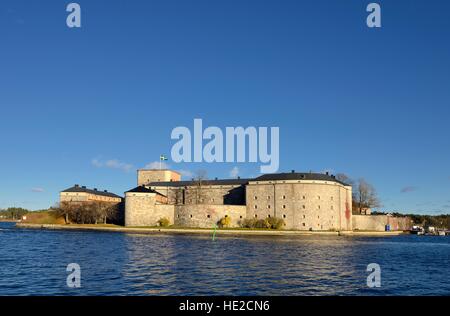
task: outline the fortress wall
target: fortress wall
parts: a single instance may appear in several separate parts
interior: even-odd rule
[[[154,212],[156,200],[156,193],[126,193],[125,204],[125,226],[154,226],[155,221]]]
[[[242,186],[235,186],[202,186],[201,188],[195,187],[188,187],[185,192],[185,204],[194,204],[201,203],[215,205],[245,205],[245,188]]]
[[[268,184],[270,183],[248,184],[246,196],[247,204],[247,218],[254,218],[256,214],[258,219],[263,219],[269,216],[274,217],[282,218],[286,224],[285,229],[306,230],[351,230],[351,211],[346,212],[346,205],[348,194],[350,197],[350,206],[351,204],[351,190],[341,185],[333,183],[317,182],[319,183],[305,182],[301,183],[290,181],[285,181],[284,183]]]
[[[239,205],[235,206],[231,205],[221,205],[200,204],[196,205],[179,205],[175,206],[175,216],[174,221],[176,226],[188,227],[211,228],[221,219],[227,215],[231,218],[232,223],[230,227],[239,227],[240,221],[244,219],[246,215],[246,206]]]
[[[245,205],[245,187],[237,185],[235,186],[221,186],[215,185],[213,186],[207,185],[199,187],[195,186],[183,187],[151,187],[151,188],[168,197],[170,204],[183,204],[183,191],[184,193],[184,204],[188,205],[197,204],[226,205]]]
[[[162,218],[167,218],[172,226],[174,223],[175,205],[165,204],[156,204],[155,207],[153,217],[156,221],[155,220],[156,224],[158,220]]]
[[[407,217],[395,217],[384,215],[353,215],[353,230],[381,231],[385,231],[385,226],[389,224],[391,226],[391,230],[407,230],[411,229],[411,219]]]
[[[174,205],[161,204],[157,204],[156,199],[156,193],[141,193],[129,192],[126,193],[125,206],[125,226],[157,226],[160,219],[165,218],[169,219],[170,223],[173,224],[174,218]]]

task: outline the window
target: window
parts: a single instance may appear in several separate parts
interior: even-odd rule
[[[272,215],[268,214],[267,217],[270,218],[271,216]]]
[[[320,200],[320,196],[318,196],[319,201]]]
[[[305,227],[307,225],[305,223],[301,223],[303,224],[301,225]]]
[[[286,199],[286,196],[284,195],[283,194],[282,199]]]
[[[254,209],[257,209],[257,205],[254,205]]]
[[[286,205],[283,205],[282,208],[285,209],[286,207]]]
[[[319,219],[320,217],[321,216],[316,217]]]
[[[254,217],[257,218],[257,214],[255,214]]]
[[[318,205],[318,209],[320,209],[320,205]]]
[[[302,206],[304,210],[306,207],[305,205]]]
[[[306,217],[306,215],[303,215],[304,220]]]
[[[241,219],[244,217],[241,215],[240,218]]]
[[[286,218],[286,216],[287,215],[283,214],[283,218]]]
[[[207,218],[211,218],[211,215],[207,215]]]
[[[257,196],[254,196],[254,200],[257,200]]]
[[[270,200],[270,196],[268,196],[267,199]]]
[[[271,208],[269,204],[267,207],[269,210]]]
[[[334,199],[334,197],[332,195],[331,198],[332,202]]]
[[[335,207],[331,206],[331,210],[335,209],[333,208]]]
[[[229,215],[225,215],[225,218],[229,217],[227,216]]]
[[[306,196],[303,196],[303,199],[306,199]]]
[[[190,217],[191,218],[194,216],[191,214]]]

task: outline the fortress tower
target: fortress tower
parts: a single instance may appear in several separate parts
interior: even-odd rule
[[[146,185],[152,182],[166,182],[181,181],[181,174],[177,172],[172,170],[162,169],[141,169],[137,171],[138,177],[137,176],[138,181],[137,182],[138,186]]]

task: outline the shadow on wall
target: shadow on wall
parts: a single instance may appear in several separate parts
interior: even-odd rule
[[[239,186],[241,187],[234,188],[229,191],[225,196],[224,194],[224,200],[223,204],[228,205],[244,205],[246,204],[245,197],[245,187],[243,186]]]

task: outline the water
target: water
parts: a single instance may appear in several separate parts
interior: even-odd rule
[[[334,237],[328,236],[280,237],[227,237],[217,236],[213,243],[210,236],[142,235],[102,232],[56,231],[19,229],[10,223],[0,223],[0,295],[450,295],[450,237],[405,236],[393,237]],[[66,284],[68,263],[78,263],[81,268],[81,289],[69,289]],[[381,267],[381,288],[367,288],[366,279],[369,274],[366,270],[368,263],[378,263]]]

